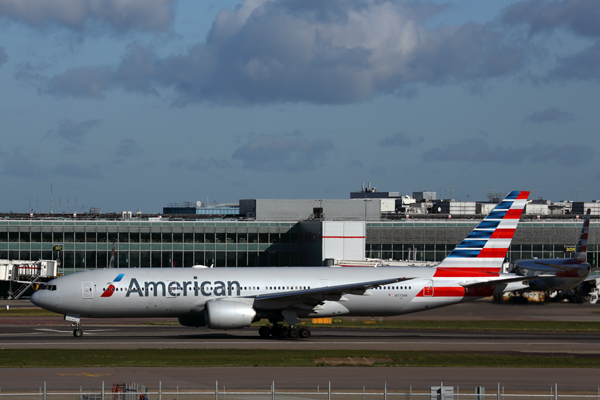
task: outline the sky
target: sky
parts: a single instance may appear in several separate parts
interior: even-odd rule
[[[169,202],[235,203],[248,198],[343,199],[369,182],[380,191],[436,191],[440,199],[485,200],[489,191],[531,190],[534,198],[590,201],[600,198],[600,167],[596,149],[600,148],[600,2],[596,0],[461,0],[439,1],[330,0],[216,0],[0,0],[0,212],[84,212],[93,207],[105,212],[136,211],[159,214]]]

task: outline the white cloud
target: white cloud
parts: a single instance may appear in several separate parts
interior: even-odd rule
[[[417,83],[436,84],[450,82],[470,82],[511,73],[522,66],[521,49],[507,45],[505,37],[490,26],[471,22],[461,26],[449,26],[432,29],[426,25],[427,18],[446,9],[431,3],[417,3],[386,1],[348,1],[300,2],[295,0],[263,1],[247,1],[235,10],[224,9],[219,12],[205,42],[198,43],[185,54],[160,58],[149,48],[131,48],[119,65],[105,72],[104,67],[84,67],[71,69],[54,77],[43,91],[57,95],[101,98],[108,89],[118,87],[146,94],[158,94],[160,89],[173,89],[177,97],[175,104],[182,105],[198,102],[238,105],[268,104],[280,102],[326,104],[342,104],[364,101],[383,93],[400,93]],[[78,77],[88,73],[94,86]]]

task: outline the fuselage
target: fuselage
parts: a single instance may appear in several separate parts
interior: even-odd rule
[[[408,280],[371,289],[361,294],[350,293],[324,301],[321,306],[315,308],[297,307],[298,317],[361,316],[389,316],[415,312],[491,295],[496,291],[502,291],[502,287],[479,290],[465,290],[455,278],[434,278],[436,268],[424,267],[345,268],[312,267],[292,267],[288,268],[228,268],[110,269],[86,271],[54,279],[31,297],[32,302],[45,308],[59,313],[84,317],[181,317],[202,313],[207,301],[238,298],[252,299],[263,294],[296,292],[310,289],[392,278],[413,278]]]

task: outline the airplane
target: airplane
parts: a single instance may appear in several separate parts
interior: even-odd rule
[[[579,239],[576,246],[575,256],[571,258],[537,259],[511,261],[508,272],[523,276],[535,277],[542,275],[547,277],[539,279],[533,279],[529,281],[530,290],[551,291],[561,291],[570,290],[575,288],[587,279],[591,271],[591,267],[587,260],[587,246],[591,209],[587,209]]]
[[[31,296],[31,301],[39,307],[65,315],[65,320],[72,322],[74,337],[82,337],[81,317],[104,318],[149,317],[177,317],[181,325],[226,330],[250,327],[253,323],[265,318],[272,324],[259,327],[260,337],[293,338],[307,338],[311,336],[310,329],[300,324],[300,318],[355,316],[394,316],[437,308],[528,287],[527,281],[532,278],[500,272],[513,236],[529,195],[528,191],[514,191],[509,193],[437,267],[395,267],[373,268],[295,267],[210,268],[205,266],[174,268],[97,269],[66,275],[49,281]]]

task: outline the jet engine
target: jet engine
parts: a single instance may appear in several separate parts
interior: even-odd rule
[[[256,316],[256,312],[251,304],[239,301],[229,300],[222,299],[224,300],[215,300],[207,302],[205,306],[206,325],[212,329],[228,329],[245,328],[250,326]]]

